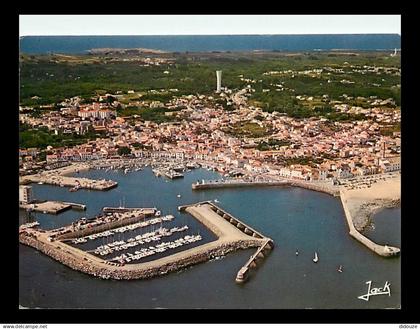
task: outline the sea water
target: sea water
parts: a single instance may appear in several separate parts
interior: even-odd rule
[[[236,273],[256,250],[251,249],[234,252],[221,259],[195,265],[177,272],[151,279],[127,281],[102,280],[73,270],[32,248],[20,244],[19,257],[19,304],[25,307],[56,308],[270,308],[289,309],[322,308],[401,308],[401,277],[400,258],[384,258],[377,255],[349,236],[343,209],[339,199],[326,194],[295,187],[255,187],[233,188],[193,191],[190,185],[200,179],[214,179],[220,177],[217,173],[201,169],[186,172],[184,178],[173,180],[155,176],[149,167],[142,171],[133,172],[93,170],[76,175],[82,177],[111,179],[118,181],[118,187],[109,191],[95,191],[81,190],[70,193],[67,188],[33,184],[35,198],[76,202],[86,204],[88,209],[84,212],[71,210],[57,215],[35,213],[30,215],[40,222],[42,228],[60,227],[82,217],[95,217],[104,206],[157,207],[164,214],[173,214],[176,218],[174,223],[187,223],[207,239],[212,240],[211,233],[189,215],[177,212],[177,206],[207,200],[219,200],[219,206],[274,240],[275,247],[259,268],[251,273],[249,281],[242,285],[235,283]],[[398,232],[401,217],[400,208],[383,210],[373,218],[377,220],[375,237],[379,242],[387,240],[400,248],[400,238]],[[383,287],[387,280],[391,285],[391,296],[384,295],[372,296],[368,302],[357,297],[367,293],[367,281],[372,280],[372,287]],[[28,215],[22,211],[19,219],[21,223],[28,221]],[[318,252],[319,262],[313,263],[314,252]],[[336,268],[343,265],[343,272],[339,273]]]

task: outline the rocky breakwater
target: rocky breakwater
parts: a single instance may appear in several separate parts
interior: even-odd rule
[[[126,280],[139,279],[146,279],[172,272],[178,271],[189,266],[207,261],[213,258],[223,256],[235,250],[259,246],[259,242],[251,240],[239,241],[231,241],[224,243],[210,243],[200,246],[172,255],[152,261],[143,263],[126,265],[122,266],[104,261],[91,255],[84,257],[78,253],[73,253],[71,248],[59,242],[51,243],[40,240],[37,234],[25,231],[19,235],[20,243],[34,248],[40,251],[63,264],[75,270],[97,277],[104,279]]]
[[[230,242],[214,244],[211,243],[194,248],[191,249],[186,252],[182,252],[174,255],[181,256],[171,260],[165,261],[165,258],[172,258],[170,256],[160,259],[162,264],[157,264],[153,265],[154,262],[143,263],[147,267],[136,269],[136,264],[124,266],[127,268],[132,267],[127,274],[121,273],[122,277],[118,279],[132,279],[149,278],[177,271],[193,265],[205,262],[214,258],[223,256],[231,252],[241,249],[246,249],[259,246],[259,244],[254,241],[228,241]]]
[[[368,225],[371,221],[373,216],[379,211],[385,208],[395,208],[400,206],[400,199],[393,199],[389,200],[385,199],[377,199],[377,200],[364,203],[360,204],[357,209],[354,210],[354,217],[353,221],[355,228],[359,231],[363,231]]]
[[[65,265],[73,269],[84,273],[89,274],[96,276],[100,276],[107,277],[107,269],[86,259],[84,259],[73,254],[71,254],[69,250],[65,250],[56,243],[54,244],[42,241],[35,235],[27,232],[24,232],[19,235],[19,241],[23,244],[34,248],[42,252],[48,256]]]
[[[37,249],[63,264],[75,270],[105,279],[128,280],[149,278],[180,270],[188,266],[207,261],[213,258],[223,256],[235,250],[262,246],[267,239],[247,225],[213,204],[208,202],[188,206],[184,209],[200,221],[217,236],[216,240],[205,244],[196,246],[189,249],[153,260],[134,264],[120,264],[98,258],[92,254],[62,242],[63,237],[74,237],[73,225],[58,230],[46,231],[25,227],[20,230],[19,238],[21,243]],[[79,222],[82,228],[86,225],[92,225],[91,222]],[[114,214],[113,216],[123,217],[128,214]],[[87,229],[92,229],[88,227],[82,230],[84,234]],[[139,220],[131,217],[127,220]],[[100,223],[105,219],[96,219]],[[65,235],[68,231],[71,235]]]
[[[384,207],[389,207],[399,205],[399,199],[397,198],[392,199],[388,198],[383,199],[379,198],[374,198],[373,195],[369,198],[360,198],[360,194],[357,199],[353,193],[349,193],[345,190],[340,191],[341,200],[349,229],[349,234],[354,238],[379,255],[385,257],[396,256],[400,254],[400,249],[397,247],[376,244],[376,243],[369,239],[360,232],[364,226],[368,223],[369,219],[373,212],[383,208]]]

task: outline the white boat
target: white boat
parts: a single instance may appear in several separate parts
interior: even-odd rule
[[[215,204],[216,203],[218,203],[220,202],[216,199],[214,199]]]
[[[343,267],[341,264],[337,270],[340,274],[341,273],[343,272]]]
[[[319,259],[318,256],[317,252],[316,251],[314,257],[313,262],[316,263],[317,263]]]
[[[181,195],[179,194],[176,196],[179,198],[181,198]]]

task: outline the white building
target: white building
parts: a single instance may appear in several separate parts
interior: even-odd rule
[[[222,71],[218,70],[217,72],[216,70],[217,83],[217,87],[216,92],[221,92],[221,85],[222,75]]]
[[[78,112],[78,116],[83,118],[84,119],[91,117],[96,118],[100,117],[99,116],[99,114],[98,110],[81,110],[79,111]]]
[[[396,158],[383,159],[379,160],[379,163],[380,167],[385,171],[383,172],[388,172],[397,171],[401,169],[400,166],[400,157],[396,157]]]
[[[353,175],[349,166],[343,165],[341,167],[336,170],[337,176],[338,178],[343,179],[349,178],[353,176]]]
[[[26,204],[32,202],[33,200],[32,187],[27,185],[22,185],[20,186],[19,187],[19,202],[22,203]]]
[[[111,115],[117,116],[116,115],[116,111],[106,110],[108,109],[102,109],[98,111],[99,117],[99,118],[104,119],[109,119]]]
[[[79,124],[79,126],[76,126],[76,132],[77,132],[82,135],[84,135],[89,130],[90,122],[88,121],[81,121]]]

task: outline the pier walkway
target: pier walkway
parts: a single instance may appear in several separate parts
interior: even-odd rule
[[[280,180],[276,180],[272,179],[249,181],[241,179],[215,180],[202,180],[201,182],[193,183],[191,188],[194,190],[221,188],[251,187],[283,186],[290,186],[299,187],[307,189],[325,193],[335,196],[339,196],[339,189],[325,182],[318,182],[306,181],[294,179],[285,178]]]
[[[222,188],[237,187],[260,186],[280,186],[285,185],[288,183],[286,180],[278,181],[256,181],[234,180],[202,180],[201,182],[193,183],[191,188],[194,190],[214,188]]]
[[[147,216],[149,216],[153,215],[158,211],[157,208],[136,208],[130,207],[132,208],[122,207],[103,207],[102,209],[103,213],[124,213],[129,212],[138,211]]]
[[[345,214],[346,219],[349,229],[349,234],[354,238],[373,251],[379,255],[385,257],[390,257],[399,255],[400,249],[396,247],[390,246],[385,245],[385,246],[377,244],[359,232],[355,227],[353,221],[352,215],[348,207],[346,198],[341,191],[341,200]]]
[[[194,205],[182,208],[201,221],[215,233],[221,239],[232,239],[232,237],[237,236],[237,238],[244,239],[244,235],[246,235],[258,242],[259,246],[257,251],[250,259],[239,271],[235,280],[240,283],[245,282],[248,277],[251,268],[256,268],[259,264],[258,260],[265,258],[269,251],[273,249],[274,245],[273,240],[264,236],[264,235],[216,205],[209,201],[205,201]],[[218,220],[218,225],[220,228],[223,224],[223,230],[221,233],[216,229],[212,229],[212,225],[205,222],[209,219],[213,221]],[[221,218],[224,222],[219,222]]]
[[[20,208],[30,211],[46,213],[51,214],[57,214],[70,209],[82,210],[86,210],[86,205],[76,203],[60,201],[33,201],[32,203],[26,204],[20,204]]]
[[[261,260],[264,259],[273,248],[274,246],[273,240],[269,239],[265,239],[265,241],[258,249],[250,258],[244,266],[238,271],[236,279],[236,282],[241,283],[245,282],[247,279],[251,268],[256,268]]]

